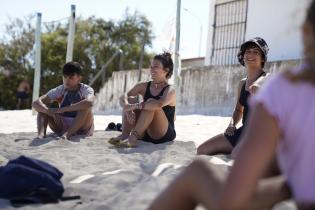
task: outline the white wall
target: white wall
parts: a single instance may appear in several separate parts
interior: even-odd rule
[[[258,36],[264,38],[268,44],[270,49],[268,57],[269,61],[285,60],[294,59],[298,59],[302,57],[302,43],[300,31],[300,27],[304,19],[307,6],[308,6],[309,0],[249,0],[248,10],[247,25],[246,40]]]

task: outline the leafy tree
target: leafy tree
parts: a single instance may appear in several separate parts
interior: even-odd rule
[[[6,36],[1,40],[0,47],[0,72],[7,72],[4,74],[2,73],[0,76],[0,107],[7,109],[14,109],[16,104],[15,94],[18,83],[24,78],[30,80],[33,78],[32,60],[34,39],[34,30],[30,24],[29,24],[32,19],[32,16],[29,16],[24,19],[26,20],[18,19],[13,20],[10,24],[6,26]]]
[[[93,77],[119,48],[123,51],[123,69],[137,69],[143,42],[149,48],[152,44],[153,34],[151,28],[151,24],[146,17],[137,12],[131,15],[127,8],[122,18],[116,22],[99,18],[93,16],[85,19],[79,17],[76,21],[76,28],[73,57],[73,60],[78,61],[84,66],[84,82],[88,83]],[[16,104],[15,91],[19,81],[23,78],[28,79],[31,84],[33,83],[34,61],[34,40],[35,30],[32,26],[33,16],[28,16],[25,20],[17,19],[10,22],[6,27],[6,36],[0,40],[0,107],[7,109],[14,109]],[[61,70],[65,63],[67,43],[68,26],[60,24],[42,26],[41,46],[41,94],[62,83]],[[115,58],[111,64],[106,68],[106,78],[110,77],[113,71],[119,71],[119,58]],[[145,52],[143,64],[146,68],[152,55]],[[92,87],[97,91],[102,85],[102,80],[98,79]],[[3,82],[10,79],[10,83]],[[7,75],[2,72],[7,72]]]

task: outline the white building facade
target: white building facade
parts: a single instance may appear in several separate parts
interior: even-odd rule
[[[284,60],[301,59],[303,54],[302,49],[302,43],[300,27],[304,19],[309,0],[210,0],[208,34],[207,47],[205,61],[205,65],[226,65],[238,63],[236,56],[239,47],[244,41],[257,36],[264,38],[268,44],[270,49],[268,57],[268,61],[277,61]]]

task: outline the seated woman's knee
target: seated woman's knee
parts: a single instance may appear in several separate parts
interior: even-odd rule
[[[190,169],[196,172],[207,173],[211,173],[212,169],[210,166],[210,163],[206,160],[202,158],[197,158],[190,164],[189,168],[192,168]]]
[[[197,155],[208,155],[210,154],[212,149],[210,148],[209,147],[205,142],[204,144],[203,144],[199,146],[198,145],[197,151]]]

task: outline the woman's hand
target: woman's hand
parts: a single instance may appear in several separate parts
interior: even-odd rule
[[[127,104],[127,96],[128,95],[124,94],[119,98],[119,103],[122,108],[123,106],[124,108],[125,104]]]
[[[252,93],[252,95],[256,93],[260,87],[260,85],[255,83],[253,84],[249,87],[249,91],[251,95]]]
[[[234,134],[234,133],[236,129],[235,125],[230,124],[225,131],[225,134],[229,136],[235,135]]]

